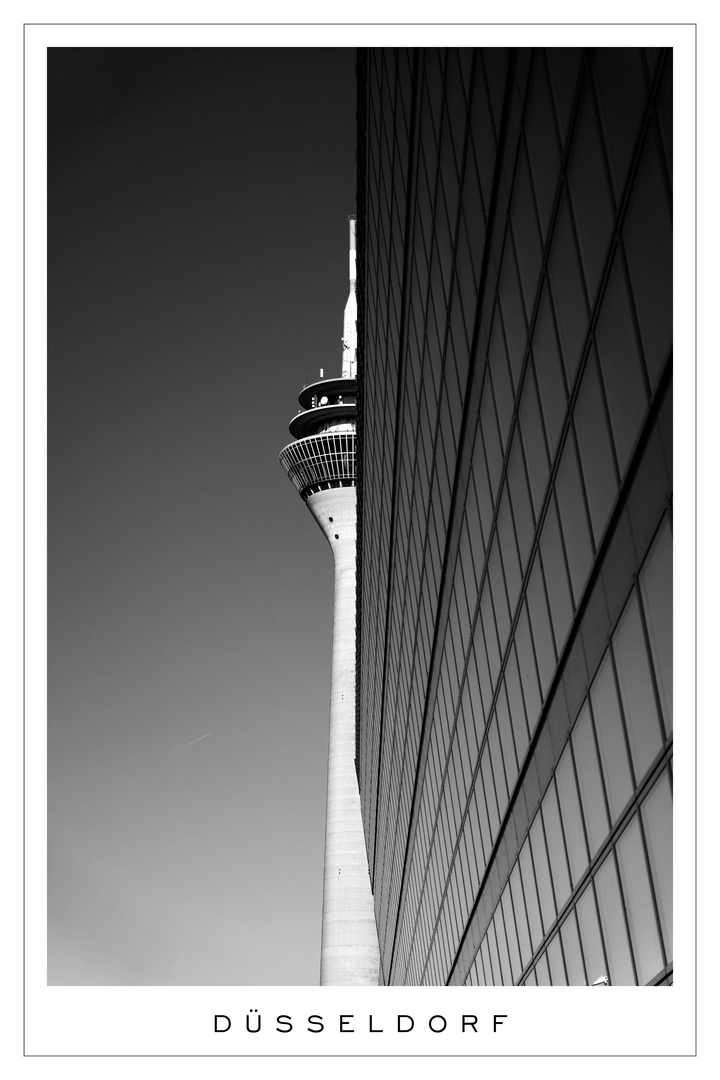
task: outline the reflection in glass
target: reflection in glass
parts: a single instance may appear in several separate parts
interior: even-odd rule
[[[589,709],[586,702],[583,708],[574,729],[572,736],[572,743],[575,758],[586,829],[591,858],[594,856],[607,835],[608,825],[606,810]]]
[[[491,925],[494,929],[497,940],[498,951],[500,959],[503,981],[503,985],[512,985],[513,981],[502,913],[502,909],[499,904],[495,912]]]
[[[585,985],[586,981],[575,911],[573,909],[561,927],[561,935],[569,985]]]
[[[485,981],[486,985],[499,985],[499,976],[496,980],[491,963],[488,942],[487,933],[482,940],[480,953],[482,960],[484,969]]]
[[[542,419],[539,406],[534,374],[531,367],[527,368],[519,409],[519,419],[533,503],[536,515],[538,514],[542,506],[547,485],[549,470]]]
[[[625,830],[616,848],[632,946],[639,984],[647,984],[664,966],[664,962],[658,932],[638,817],[636,815],[629,827]]]
[[[574,412],[575,427],[596,547],[604,532],[617,489],[617,479],[594,353],[591,353],[583,377]]]
[[[666,770],[643,803],[641,811],[655,896],[666,955],[666,962],[670,963],[673,957],[673,924],[672,920],[673,906],[672,870],[673,864],[672,795],[668,771]]]
[[[505,679],[518,763],[520,765],[523,761],[529,740],[525,711],[514,644],[509,651],[505,674]]]
[[[607,651],[590,693],[605,781],[611,820],[613,824],[632,794],[633,786],[611,657]]]
[[[567,195],[562,193],[555,228],[549,262],[549,275],[551,292],[555,307],[565,369],[569,388],[572,388],[578,368],[588,327],[587,305]]]
[[[520,955],[509,886],[506,886],[501,897],[502,914],[505,927],[512,970],[512,984],[517,984],[521,974],[523,966],[521,962]]]
[[[518,664],[529,730],[533,733],[537,724],[540,713],[540,695],[530,634],[530,628],[527,613],[527,605],[523,603],[516,628],[515,636]]]
[[[570,894],[570,882],[561,823],[554,782],[552,780],[542,802],[542,811],[550,863],[557,910],[561,911]]]
[[[536,963],[535,972],[538,985],[551,985],[550,974],[546,955],[544,952]]]
[[[567,409],[567,402],[564,379],[547,285],[544,290],[535,325],[533,339],[533,355],[545,424],[550,460],[554,460]]]
[[[596,330],[596,339],[620,473],[625,474],[647,404],[647,395],[628,297],[628,288],[620,255],[616,256],[603,300]]]
[[[614,857],[612,851],[594,877],[601,925],[610,969],[609,973],[612,985],[636,985],[636,980],[626,932],[623,904],[618,883]]]
[[[493,921],[491,921],[487,931],[486,938],[489,948],[494,976],[494,981],[495,985],[504,985],[505,982],[500,964],[494,925]]]
[[[547,955],[550,968],[552,983],[554,986],[561,985],[567,985],[567,981],[565,973],[560,935],[557,932],[547,947]]]
[[[532,861],[529,838],[526,839],[521,850],[519,861],[533,951],[538,947],[543,937],[543,932]]]
[[[594,890],[591,882],[576,905],[576,911],[580,933],[588,984],[592,985],[597,979],[609,974],[602,943],[596,907]]]
[[[530,838],[544,928],[546,933],[556,918],[556,914],[541,815],[537,813],[530,832]]]
[[[559,657],[572,620],[573,607],[564,555],[563,546],[555,503],[555,499],[551,496],[540,540],[540,547],[555,638],[557,652]]]
[[[672,536],[668,518],[666,517],[640,575],[640,584],[657,685],[667,734],[672,730],[673,718],[673,656],[672,591],[673,585],[672,562]]]
[[[573,763],[570,743],[568,743],[561,758],[555,774],[573,885],[577,883],[587,867],[588,857]]]
[[[667,359],[672,343],[672,229],[671,202],[664,188],[660,155],[654,133],[651,128],[644,144],[641,159],[623,228],[623,238],[632,284],[632,288],[650,381],[653,387],[657,384]]]
[[[526,966],[532,954],[529,931],[520,875],[520,865],[517,861],[510,876],[510,888],[512,895],[512,901],[518,935],[522,969]]]
[[[569,169],[569,182],[589,296],[592,305],[597,294],[608,250],[614,222],[614,210],[608,183],[598,119],[591,92],[585,90],[581,114],[575,126]]]
[[[591,535],[585,507],[583,491],[573,433],[571,429],[565,442],[555,482],[559,510],[575,604],[577,608],[592,563],[593,551]]]
[[[662,746],[663,738],[659,721],[637,597],[633,592],[613,638],[613,650],[617,666],[621,696],[627,727],[636,779],[638,784]]]

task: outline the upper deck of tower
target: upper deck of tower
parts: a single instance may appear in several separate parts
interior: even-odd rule
[[[321,380],[303,388],[298,400],[303,410],[293,418],[289,426],[290,433],[298,439],[327,430],[335,429],[354,430],[357,414],[357,383],[355,378],[340,378]]]
[[[331,487],[354,486],[356,477],[356,438],[357,402],[356,360],[357,348],[355,282],[355,220],[350,218],[349,290],[344,316],[342,373],[340,377],[323,379],[305,386],[299,395],[300,412],[295,415],[289,425],[290,434],[296,439],[280,452],[280,462],[304,500],[317,491]]]

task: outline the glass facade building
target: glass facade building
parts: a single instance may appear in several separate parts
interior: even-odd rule
[[[672,982],[672,50],[627,48],[569,49],[358,50],[358,213],[359,475],[356,763],[385,984],[643,985]]]

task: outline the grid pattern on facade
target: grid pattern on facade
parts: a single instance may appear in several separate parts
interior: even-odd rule
[[[606,974],[613,984],[657,982],[671,970],[672,610],[671,236],[672,53],[654,49],[556,50],[377,50],[359,54],[361,410],[358,769],[384,976],[386,983],[586,983]]]
[[[298,491],[302,494],[311,488],[329,483],[354,481],[356,476],[356,436],[354,432],[328,433],[312,436],[297,440],[284,448],[279,455],[281,463]]]

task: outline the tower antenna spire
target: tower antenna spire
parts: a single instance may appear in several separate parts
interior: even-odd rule
[[[354,379],[356,375],[357,349],[357,332],[356,325],[357,311],[356,288],[356,220],[355,216],[349,216],[349,293],[344,312],[342,374],[342,378],[349,378]]]

